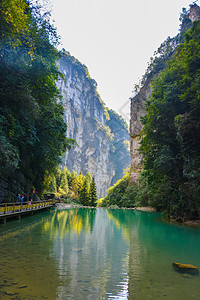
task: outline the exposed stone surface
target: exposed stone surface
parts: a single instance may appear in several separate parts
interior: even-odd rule
[[[144,117],[146,113],[145,110],[145,104],[146,100],[150,97],[151,93],[151,84],[154,78],[158,76],[159,73],[157,73],[146,81],[136,96],[131,99],[131,104],[130,127],[130,147],[131,159],[130,178],[130,182],[134,182],[137,183],[142,167],[142,156],[138,150],[140,143],[140,136],[142,128],[141,117]],[[189,13],[184,17],[183,22],[181,28],[181,33],[185,32],[189,28],[190,28],[193,22],[200,19],[200,7],[195,4],[191,5]]]
[[[81,170],[84,176],[89,171],[95,178],[97,189],[98,197],[104,197],[109,186],[114,183],[123,176],[123,169],[129,167],[130,163],[130,154],[127,145],[129,138],[129,133],[126,123],[114,112],[106,108],[99,95],[96,89],[97,83],[89,77],[87,68],[66,52],[58,63],[61,70],[65,76],[65,79],[59,82],[58,86],[63,97],[63,104],[65,111],[65,120],[67,124],[67,136],[76,139],[79,146],[72,150],[66,152],[63,158],[62,165],[67,167],[70,171],[75,170],[78,174]]]
[[[173,268],[178,272],[186,274],[186,273],[192,275],[199,275],[199,271],[197,267],[194,266],[189,264],[173,263],[172,264]]]
[[[156,212],[156,209],[152,207],[135,207],[135,210],[141,211],[152,212]]]
[[[190,11],[188,15],[189,19],[193,22],[199,20],[200,18],[200,8],[197,4],[193,4],[190,9]]]
[[[131,159],[130,178],[130,182],[137,182],[142,165],[141,166],[142,156],[138,151],[140,140],[140,135],[142,128],[141,118],[145,116],[146,112],[145,111],[145,102],[149,97],[151,93],[150,83],[152,83],[149,81],[144,85],[136,96],[131,99],[131,109],[130,130],[130,147]]]

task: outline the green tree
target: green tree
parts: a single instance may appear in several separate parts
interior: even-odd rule
[[[66,167],[64,167],[61,174],[61,180],[60,184],[59,189],[58,191],[63,195],[67,195],[69,190],[68,187],[67,171]]]
[[[68,182],[68,186],[70,187],[73,176],[69,170],[65,167],[64,167],[66,171],[66,174]],[[76,177],[75,175],[74,179]]]
[[[78,175],[74,170],[69,174],[68,175],[68,179],[69,185],[70,187],[73,181]]]
[[[84,178],[83,183],[84,184],[80,187],[79,194],[79,200],[81,204],[87,206],[85,205],[89,205],[90,199],[89,191],[88,188],[88,184],[86,180],[86,178]]]
[[[49,174],[47,171],[45,174],[43,185],[43,193],[57,193],[57,190],[56,179],[54,175],[55,174]]]
[[[96,206],[97,202],[97,193],[96,188],[95,179],[96,178],[92,177],[92,181],[90,185],[90,189],[89,193],[90,203],[91,206]]]
[[[92,177],[90,173],[91,172],[87,172],[86,177],[85,175],[85,179],[87,184],[88,192],[90,190],[90,186],[92,182]]]
[[[144,171],[142,175],[145,180],[144,182],[148,189],[148,198],[149,203],[162,210],[166,210],[170,215],[177,217],[187,217],[196,218],[200,216],[199,206],[200,208],[200,146],[199,142],[200,136],[200,125],[199,120],[200,106],[200,23],[198,20],[189,31],[185,33],[185,42],[179,45],[173,58],[164,70],[153,83],[153,92],[146,104],[147,115],[143,120],[144,128],[141,149],[144,159]]]
[[[56,182],[57,188],[58,189],[59,189],[61,181],[61,173],[62,173],[60,168],[58,167],[55,173]]]
[[[0,159],[1,163],[0,172],[1,177],[10,168],[23,174],[31,184],[36,187],[37,191],[40,193],[45,172],[54,173],[66,148],[70,148],[74,142],[73,140],[66,138],[66,125],[63,119],[64,112],[56,82],[61,75],[56,64],[60,54],[55,48],[58,38],[54,27],[50,24],[48,14],[41,14],[39,8],[32,6],[31,1],[19,0],[3,0],[0,4],[0,15],[1,19],[0,30],[0,97],[1,101],[0,112],[0,141],[4,144],[0,148]]]

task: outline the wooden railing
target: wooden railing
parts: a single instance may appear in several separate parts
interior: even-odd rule
[[[0,203],[0,214],[12,213],[16,212],[20,212],[24,211],[37,209],[52,205],[55,203],[55,200],[46,200],[48,201],[33,202],[15,203]]]

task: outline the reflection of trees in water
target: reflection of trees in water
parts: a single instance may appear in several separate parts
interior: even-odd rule
[[[0,278],[1,285],[0,294],[0,299],[40,299],[45,298],[52,299],[56,299],[56,292],[57,288],[60,284],[60,280],[58,276],[56,259],[49,255],[53,245],[53,241],[47,238],[41,232],[43,225],[49,218],[49,212],[44,212],[32,217],[22,218],[21,221],[13,221],[6,224],[2,229],[0,236],[1,247],[0,248],[0,263],[1,267]]]
[[[193,294],[197,296],[197,290],[199,290],[199,286],[195,282],[195,278],[189,282],[186,279],[183,286],[183,278],[178,273],[174,272],[171,266],[173,261],[181,261],[191,263],[198,266],[199,260],[199,251],[200,243],[198,231],[193,231],[189,228],[186,228],[163,222],[158,213],[139,212],[135,212],[134,220],[131,224],[129,233],[130,241],[129,272],[129,299],[163,299],[163,295],[168,299],[190,299],[190,293],[193,289]]]
[[[33,216],[31,220],[30,216],[27,218],[23,218],[20,222],[20,223],[17,221],[12,221],[12,223],[8,223],[6,227],[4,229],[6,230],[1,230],[0,237],[0,242],[4,241],[5,240],[8,238],[13,238],[13,237],[28,233],[36,227],[41,224],[45,222],[49,219],[49,215],[50,214],[46,213],[42,215],[42,219],[41,217],[41,214],[35,215]],[[28,220],[28,224],[27,222]]]
[[[55,211],[53,215],[49,220],[45,222],[43,228],[44,232],[49,232],[52,237],[55,238],[59,235],[60,238],[63,238],[66,234],[70,233],[74,233],[75,231],[79,236],[82,230],[86,233],[93,230],[94,223],[96,214],[96,209],[84,210],[86,209],[69,209],[67,210]]]
[[[107,215],[110,220],[115,224],[116,228],[122,231],[123,237],[124,239],[129,241],[129,239],[131,228],[136,226],[135,213],[133,210],[122,210],[114,209],[110,209],[108,210],[107,211]]]
[[[108,299],[105,293],[109,293],[110,297],[127,293],[127,271],[129,244],[122,236],[122,230],[117,229],[114,222],[108,218],[106,209],[99,208],[95,210],[85,209],[77,211],[72,209],[74,220],[71,220],[71,224],[75,225],[78,220],[82,222],[82,228],[80,234],[76,231],[77,226],[67,229],[64,238],[59,238],[58,235],[62,233],[57,231],[57,237],[54,244],[53,254],[57,259],[59,266],[58,270],[63,283],[58,290],[58,299]],[[59,215],[60,228],[62,228],[62,214]],[[55,216],[54,224],[58,225],[57,217]],[[69,211],[68,213],[68,221],[71,217]]]

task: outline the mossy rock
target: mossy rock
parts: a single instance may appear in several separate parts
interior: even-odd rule
[[[178,272],[182,273],[186,273],[192,275],[199,275],[199,271],[197,267],[194,266],[189,264],[173,263],[172,264],[173,268]]]

